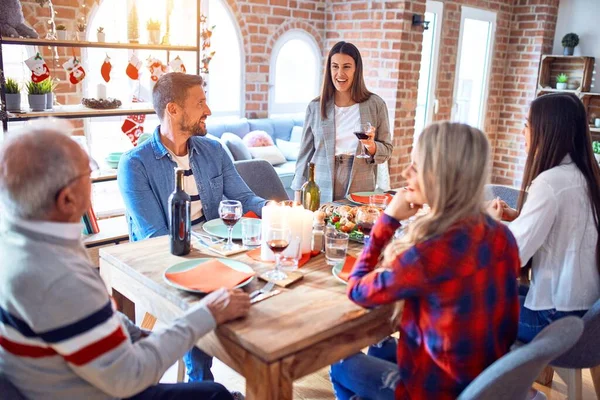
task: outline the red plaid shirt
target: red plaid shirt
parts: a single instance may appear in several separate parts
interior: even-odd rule
[[[396,399],[455,399],[474,378],[492,363],[507,352],[516,338],[519,310],[517,280],[520,263],[517,243],[508,228],[486,216],[472,217],[454,224],[447,232],[419,243],[400,254],[390,268],[375,270],[382,251],[400,224],[396,219],[384,214],[374,226],[369,244],[363,251],[350,276],[348,290],[350,299],[366,308],[405,299],[404,310],[399,325],[400,339],[398,344],[397,357],[401,380],[396,389]]]

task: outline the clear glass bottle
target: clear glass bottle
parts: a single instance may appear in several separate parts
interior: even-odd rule
[[[301,189],[302,193],[302,204],[305,209],[313,211],[317,211],[320,206],[320,190],[319,186],[315,183],[315,164],[310,162],[309,167],[309,172],[308,181],[303,185]]]

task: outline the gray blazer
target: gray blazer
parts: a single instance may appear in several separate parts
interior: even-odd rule
[[[306,114],[302,139],[294,177],[291,188],[299,191],[306,180],[307,167],[309,162],[315,163],[315,179],[321,190],[321,203],[333,201],[335,157],[335,114],[333,100],[327,107],[327,119],[321,119],[319,97],[308,105]],[[389,126],[387,106],[379,96],[372,94],[369,99],[359,104],[361,123],[369,122],[376,127],[375,140],[377,150],[373,157],[365,159],[355,158],[351,172],[348,193],[363,191],[374,191],[376,182],[377,164],[383,163],[391,157],[393,148]],[[360,150],[361,142],[357,146],[357,154]]]

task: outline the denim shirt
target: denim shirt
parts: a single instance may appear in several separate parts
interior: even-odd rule
[[[135,241],[169,234],[169,214],[168,199],[175,187],[174,169],[177,165],[160,139],[160,125],[154,131],[153,137],[123,155],[120,160],[118,170],[118,185],[126,206],[130,240]],[[218,142],[204,137],[194,136],[188,140],[188,152],[190,160],[190,167],[197,185],[204,215],[209,220],[219,218],[218,207],[223,198],[241,201],[244,212],[252,211],[260,216],[265,200],[255,195],[238,174],[231,160]]]

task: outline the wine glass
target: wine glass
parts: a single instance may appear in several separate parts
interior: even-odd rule
[[[354,129],[354,133],[359,140],[365,140],[369,138],[368,132],[371,130],[371,125],[368,121],[367,123],[360,123],[356,124]],[[361,147],[361,153],[358,155],[356,155],[356,158],[370,158],[370,155],[365,153],[365,146],[360,141]]]
[[[282,280],[287,278],[287,274],[281,270],[281,253],[289,246],[291,239],[291,232],[289,228],[279,225],[275,225],[270,227],[267,233],[266,242],[269,248],[275,253],[276,261],[275,269],[266,273],[265,277],[270,280]]]
[[[356,216],[356,220],[358,229],[364,236],[364,241],[366,245],[370,237],[371,231],[373,226],[378,218],[380,214],[380,210],[375,208],[367,207],[361,207],[358,211]]]
[[[224,250],[232,250],[239,247],[233,243],[232,238],[232,234],[234,225],[240,220],[242,216],[243,210],[242,206],[240,202],[235,200],[222,200],[219,205],[219,215],[221,219],[228,229],[228,241],[223,247]]]

